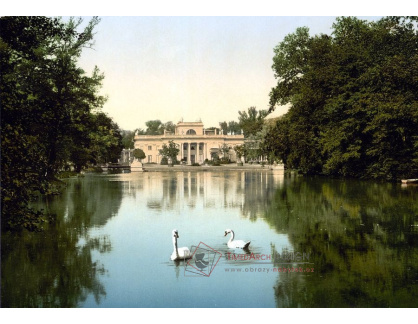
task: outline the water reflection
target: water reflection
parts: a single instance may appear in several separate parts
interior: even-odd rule
[[[92,236],[89,229],[102,226],[117,213],[121,200],[121,194],[118,183],[111,183],[104,181],[97,187],[97,179],[71,179],[61,197],[50,198],[34,204],[38,207],[43,207],[46,211],[57,215],[56,223],[45,226],[45,231],[41,233],[27,233],[17,234],[3,233],[1,239],[1,279],[1,307],[76,307],[86,300],[88,295],[92,295],[98,305],[106,295],[105,287],[100,282],[98,277],[106,273],[105,266],[93,258],[94,253],[107,253],[111,251],[111,243],[107,235],[100,234]],[[107,199],[111,194],[112,200]]]
[[[275,288],[277,307],[415,307],[418,294],[418,234],[415,225],[418,219],[417,191],[415,187],[408,190],[400,190],[400,185],[314,179],[299,179],[277,190],[274,199],[266,213],[266,221],[276,228],[277,232],[286,232],[295,250],[311,252],[315,272],[307,274],[285,273],[280,274]]]
[[[148,173],[139,178],[136,174],[125,174],[112,181],[119,181],[127,192],[135,197],[145,193],[147,200],[147,207],[151,209],[164,210],[180,210],[186,206],[192,209],[196,208],[197,201],[202,201],[204,207],[209,208],[240,208],[243,216],[252,219],[263,216],[264,211],[271,200],[276,188],[282,185],[284,181],[284,173],[279,171],[273,172],[242,172],[221,171],[219,172],[187,172],[163,173],[156,177],[154,173]]]
[[[69,179],[67,190],[60,196],[37,202],[40,206],[58,215],[57,222],[46,227],[44,233],[2,234],[2,307],[402,307],[416,307],[418,276],[417,248],[418,226],[417,187],[402,188],[394,184],[302,178],[266,170],[262,171],[168,172],[152,172],[96,176],[89,175],[82,179]],[[223,254],[210,278],[185,276],[185,263],[169,261],[172,250],[171,232],[174,227],[181,231],[181,246],[192,247],[202,242]],[[262,262],[256,256],[274,255],[283,251],[307,253],[313,272],[274,272],[273,268],[300,267],[298,260]],[[242,240],[251,240],[250,251],[237,253],[256,257],[245,261],[228,258],[227,238],[223,237],[225,228],[233,228]],[[249,268],[263,267],[272,270],[267,273],[250,273]]]

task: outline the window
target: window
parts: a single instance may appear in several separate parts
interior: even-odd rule
[[[152,150],[152,146],[150,144],[148,147],[148,150]]]
[[[195,130],[191,129],[189,129],[186,133],[186,135],[196,135],[196,134]]]
[[[148,155],[148,163],[151,163],[152,161],[152,155]]]

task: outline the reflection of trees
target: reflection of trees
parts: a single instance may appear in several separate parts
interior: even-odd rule
[[[36,233],[8,234],[2,233],[1,258],[1,307],[75,307],[85,300],[89,294],[93,294],[97,304],[106,293],[97,276],[105,272],[103,266],[94,261],[92,255],[93,249],[103,254],[111,249],[111,244],[107,237],[89,237],[89,231],[92,227],[104,225],[110,217],[116,214],[120,206],[122,195],[119,182],[109,182],[107,178],[87,177],[83,179],[71,179],[66,190],[58,197],[54,197],[45,202],[49,213],[54,213],[58,216],[56,223],[47,225],[44,232]],[[80,245],[83,240],[86,244]]]
[[[264,172],[257,171],[253,172],[245,172],[243,180],[245,184],[241,190],[245,196],[242,208],[242,214],[252,220],[258,219],[256,217],[262,216],[269,207],[279,183],[283,181],[284,175],[283,173],[277,174],[270,172]]]
[[[61,197],[49,199],[46,203],[50,212],[60,215],[64,215],[64,222],[69,223],[81,229],[89,228],[93,226],[100,226],[105,225],[107,221],[117,213],[120,207],[122,199],[122,182],[116,181],[109,181],[107,177],[93,176],[86,176],[85,178],[77,179],[69,179],[67,189],[63,192]]]
[[[281,273],[275,290],[278,306],[283,307],[415,307],[418,294],[418,260],[417,245],[418,234],[414,225],[418,219],[418,206],[416,201],[417,187],[402,191],[399,186],[391,184],[376,184],[361,182],[299,179],[276,191],[271,205],[265,214],[266,221],[280,232],[286,232],[296,251],[311,252],[310,262],[314,263],[315,272],[310,274]]]
[[[101,239],[88,240],[86,245],[78,248],[79,237],[75,230],[55,224],[41,233],[6,234],[2,235],[1,276],[1,307],[75,307],[85,300],[89,294],[93,294],[96,302],[100,303],[101,298],[106,294],[104,288],[96,277],[105,271],[102,265],[92,261],[92,250],[96,249],[100,252],[105,251],[109,248],[108,241]]]

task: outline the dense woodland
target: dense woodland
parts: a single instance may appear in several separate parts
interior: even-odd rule
[[[273,69],[278,82],[270,94],[271,111],[278,105],[290,104],[291,108],[263,137],[263,149],[273,157],[281,159],[287,167],[309,174],[322,174],[336,176],[393,180],[418,176],[418,56],[417,17],[386,17],[374,23],[349,17],[337,18],[333,26],[331,35],[310,35],[308,28],[301,27],[287,36],[274,50]]]
[[[122,148],[122,137],[119,127],[107,115],[99,110],[107,99],[98,94],[104,77],[96,67],[89,76],[77,63],[83,50],[93,46],[94,29],[99,22],[99,18],[94,18],[81,30],[82,19],[70,19],[66,24],[61,19],[42,17],[0,17],[0,54],[1,74],[0,89],[1,111],[1,189],[2,229],[21,228],[36,229],[42,219],[39,212],[28,209],[28,203],[34,193],[51,194],[57,173],[72,166],[78,171],[91,164],[117,160]]]

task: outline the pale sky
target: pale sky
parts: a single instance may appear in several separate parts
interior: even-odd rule
[[[84,50],[80,63],[89,73],[96,64],[105,75],[103,91],[109,98],[103,109],[123,129],[145,128],[145,121],[158,119],[163,122],[194,121],[201,119],[205,127],[218,126],[220,121],[238,121],[238,112],[254,106],[259,110],[268,109],[270,89],[276,84],[272,67],[273,49],[286,35],[295,31],[297,27],[304,26],[310,27],[311,35],[322,33],[330,34],[335,17],[102,17],[97,29],[95,50]],[[275,115],[283,113],[284,109],[276,109]]]
[[[84,50],[79,64],[90,74],[96,64],[105,77],[101,93],[109,98],[103,109],[122,129],[131,130],[145,127],[145,121],[158,119],[163,122],[194,121],[201,119],[205,127],[218,126],[221,121],[238,121],[238,112],[254,106],[259,110],[268,108],[270,89],[276,85],[272,67],[273,50],[287,34],[295,32],[297,27],[308,26],[312,35],[323,33],[330,34],[336,16],[284,16],[288,13],[280,2],[260,0],[256,2],[232,1],[227,4],[223,1],[199,2],[200,8],[196,7],[197,2],[184,0],[165,2],[166,6],[159,6],[160,1],[154,1],[150,8],[145,7],[142,2],[121,0],[117,6],[105,8],[105,15],[101,16],[104,5],[89,7],[85,1],[73,0],[72,5],[57,11],[55,6],[48,6],[46,11],[39,7],[38,2],[32,4],[31,15],[70,16],[84,16],[86,23],[91,17],[79,13],[86,5],[88,13],[98,15],[102,19],[96,29],[94,50],[88,49]],[[327,14],[320,2],[298,2],[292,10],[298,14]],[[16,2],[19,13],[28,15],[26,7]],[[274,117],[284,113],[287,108],[275,108]],[[374,17],[359,17],[366,20],[378,19]],[[348,15],[354,15],[348,9],[344,8]],[[143,16],[123,16],[137,14]],[[213,5],[204,7],[205,3]]]

